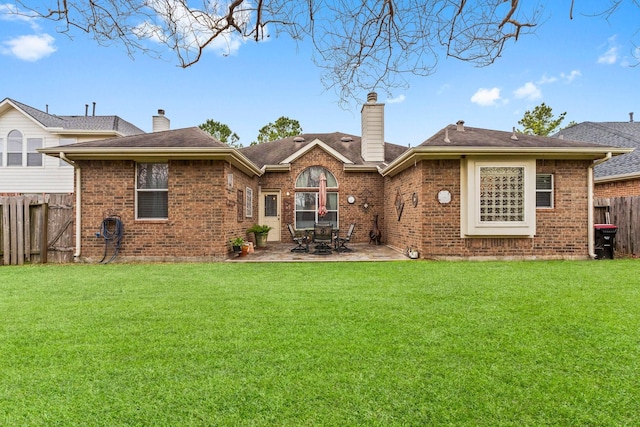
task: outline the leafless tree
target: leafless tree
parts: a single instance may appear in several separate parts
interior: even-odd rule
[[[338,92],[342,101],[352,100],[372,89],[388,89],[406,86],[405,76],[409,74],[425,76],[434,72],[439,57],[443,55],[483,66],[493,63],[503,52],[508,43],[534,31],[545,15],[544,4],[555,0],[528,2],[516,0],[296,0],[102,0],[15,0],[15,13],[51,20],[59,24],[58,31],[72,35],[75,28],[90,34],[100,44],[122,43],[130,55],[140,51],[153,55],[160,55],[162,51],[154,49],[150,39],[165,46],[176,54],[181,67],[189,67],[200,60],[205,48],[215,46],[233,50],[233,45],[249,40],[260,41],[267,37],[286,34],[296,40],[310,39],[315,49],[313,58],[317,65],[324,68],[323,83]],[[637,5],[639,0],[603,0],[602,13],[608,16],[616,11],[623,1],[631,1]],[[574,15],[574,0],[567,4],[567,16]]]

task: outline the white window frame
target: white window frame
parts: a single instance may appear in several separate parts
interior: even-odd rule
[[[505,160],[493,160],[477,158],[468,158],[462,161],[461,174],[461,237],[533,237],[536,232],[536,159],[517,158]],[[480,170],[486,167],[511,167],[522,168],[524,172],[524,217],[522,221],[481,221],[480,214]]]
[[[245,217],[248,218],[252,218],[253,216],[253,189],[249,187],[246,187],[245,194]]]
[[[24,135],[20,130],[14,129],[7,134],[7,138],[6,163],[8,167],[23,167],[25,155],[24,156],[25,144],[25,140]],[[14,157],[20,156],[20,164],[10,164],[9,160],[12,155]],[[12,141],[13,138],[10,135],[14,132],[20,133],[20,141]],[[20,144],[20,151],[12,150],[11,146],[12,142]]]
[[[554,209],[555,205],[554,204],[554,175],[551,173],[540,173],[536,175],[536,209]],[[550,205],[548,206],[538,205],[537,200],[537,193],[550,193]],[[551,184],[549,189],[544,189],[538,188],[537,182],[537,178],[542,176],[548,176],[550,179],[550,184]]]
[[[5,147],[4,138],[0,138],[0,167],[4,167],[5,165],[4,158],[5,160]]]
[[[26,138],[27,143],[26,146],[27,151],[26,156],[26,167],[44,167],[44,155],[37,151],[38,148],[43,148],[43,144],[44,142],[43,138]]]
[[[143,189],[139,188],[138,183],[138,168],[140,164],[163,164],[159,162],[143,162],[139,163],[136,163],[135,174],[135,184],[136,188],[135,197],[135,216],[136,220],[168,220],[168,205],[167,208],[167,217],[141,217],[139,214],[139,206],[138,199],[139,193],[148,192],[152,192],[156,193],[163,192],[168,192],[168,175],[167,178],[167,188],[161,188]],[[169,172],[167,169],[167,176]],[[167,166],[168,169],[168,163]]]

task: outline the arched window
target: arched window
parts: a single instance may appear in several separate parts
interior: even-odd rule
[[[327,179],[327,188],[337,188],[338,185],[335,176],[327,169],[321,166],[313,166],[306,169],[300,173],[296,181],[296,188],[318,188],[320,183],[320,175],[324,172]]]
[[[23,166],[23,136],[21,132],[17,130],[13,130],[9,132],[7,140],[7,166]]]
[[[330,222],[334,228],[339,228],[338,219],[338,184],[334,175],[327,169],[321,166],[312,166],[301,172],[297,178],[295,186],[298,190],[295,194],[295,225],[296,229],[313,229],[315,222]],[[323,171],[327,179],[327,212],[323,217],[319,217],[318,212],[318,190],[320,183],[320,176]]]

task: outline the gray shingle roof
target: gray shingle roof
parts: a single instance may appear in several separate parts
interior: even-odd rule
[[[363,159],[361,155],[361,137],[353,135],[337,132],[332,133],[307,133],[294,137],[290,137],[243,148],[239,151],[261,168],[266,165],[277,165],[290,156],[303,148],[317,139],[319,140],[351,161],[355,165],[363,165],[367,164]],[[407,147],[389,143],[385,143],[385,162],[392,161],[409,148]],[[304,141],[300,142],[295,141],[300,137],[304,138]]]
[[[191,127],[159,132],[146,133],[135,135],[83,142],[63,146],[67,150],[75,150],[85,148],[121,148],[124,150],[130,148],[229,148],[228,145],[219,141],[208,133],[197,127]]]
[[[607,161],[596,166],[594,172],[596,178],[606,178],[620,175],[640,173],[640,123],[636,122],[584,122],[559,131],[554,137],[558,137],[561,135],[566,139],[595,142],[611,146],[620,147],[635,148],[634,152],[615,157]]]
[[[520,148],[540,148],[545,147],[552,148],[556,147],[560,148],[567,147],[580,148],[601,147],[606,144],[599,144],[591,141],[575,140],[571,138],[562,139],[515,133],[516,139],[512,139],[514,132],[510,132],[464,126],[464,131],[456,131],[457,125],[449,125],[438,132],[417,147],[445,146],[448,147],[469,147]],[[448,134],[449,142],[444,142]]]
[[[123,135],[135,135],[144,133],[144,131],[127,121],[117,116],[60,116],[47,113],[12,99],[6,98],[9,100],[24,112],[47,128],[61,128],[67,130],[109,131],[117,132]]]

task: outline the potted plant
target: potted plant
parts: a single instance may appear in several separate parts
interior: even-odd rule
[[[268,233],[273,227],[266,225],[261,225],[255,224],[246,231],[249,233],[254,233],[255,237],[256,247],[261,248],[266,247]]]
[[[230,244],[234,253],[241,254],[242,251],[244,246],[245,240],[241,237],[235,237],[237,238],[230,239]]]

